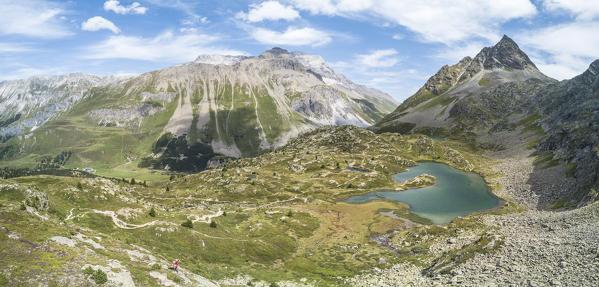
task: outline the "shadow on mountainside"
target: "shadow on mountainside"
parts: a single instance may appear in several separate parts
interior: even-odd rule
[[[537,201],[536,205],[537,209],[550,209],[557,206],[555,205],[557,201],[565,197],[572,197],[576,192],[576,179],[568,176],[568,169],[567,165],[549,161],[550,162],[541,162],[540,164],[537,158],[532,173],[530,173],[526,183],[529,187],[531,192],[537,197]]]

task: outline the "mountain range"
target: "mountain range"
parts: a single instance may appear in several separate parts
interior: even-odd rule
[[[181,170],[202,170],[208,160],[216,156],[235,157],[247,156],[284,145],[289,139],[301,133],[323,125],[352,125],[364,127],[374,123],[397,106],[395,100],[385,93],[352,82],[336,72],[319,56],[273,48],[256,57],[209,55],[201,55],[193,62],[143,74],[135,77],[102,77],[79,74],[1,82],[0,87],[0,135],[4,143],[0,148],[0,158],[4,161],[16,160],[26,165],[46,156],[69,150],[73,151],[72,166],[93,165],[106,168],[129,162],[140,162],[140,166]]]

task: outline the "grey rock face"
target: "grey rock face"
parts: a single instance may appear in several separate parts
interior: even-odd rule
[[[537,147],[540,152],[550,152],[569,163],[576,168],[575,177],[579,184],[579,190],[578,199],[584,200],[591,188],[598,189],[599,167],[599,158],[597,151],[599,144],[599,60],[592,63],[584,73],[570,80],[564,81],[548,86],[537,94],[535,99],[538,104],[538,112],[541,118],[541,122],[546,135],[539,143]]]

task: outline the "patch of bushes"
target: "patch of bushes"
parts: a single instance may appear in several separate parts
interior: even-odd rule
[[[188,219],[183,223],[180,225],[187,228],[193,228],[193,222],[189,219]]]
[[[106,273],[99,269],[93,273],[91,277],[97,285],[98,284],[103,284],[107,282],[107,275]]]
[[[100,269],[96,270],[95,270],[90,266],[89,266],[83,270],[83,273],[88,276],[91,276],[91,278],[95,283],[100,285],[105,283],[108,281],[107,278],[107,274]]]
[[[0,286],[4,286],[8,283],[8,279],[2,274],[0,274]]]

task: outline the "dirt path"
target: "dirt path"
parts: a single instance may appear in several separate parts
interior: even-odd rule
[[[192,217],[195,219],[192,219],[192,223],[201,222],[206,223],[210,223],[212,220],[212,218],[215,218],[220,216],[224,213],[220,208],[216,213],[212,214],[204,215],[200,217],[201,216],[195,215],[189,215],[188,218]]]
[[[122,229],[134,229],[141,228],[154,225],[160,222],[156,220],[151,222],[146,223],[139,225],[127,223],[117,217],[116,213],[113,211],[102,211],[93,209],[91,212],[92,212],[109,216],[112,218],[114,224],[118,227]]]

